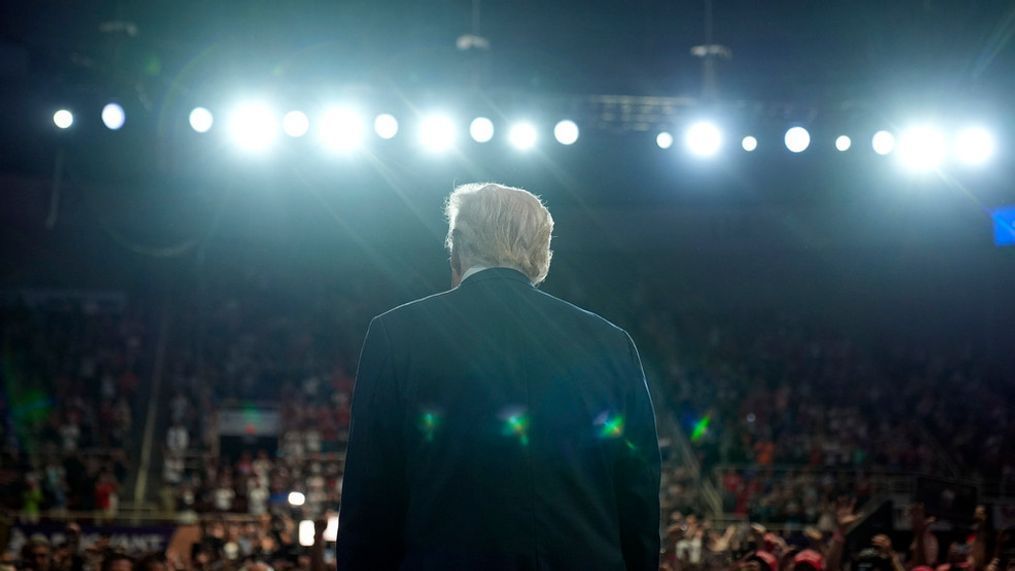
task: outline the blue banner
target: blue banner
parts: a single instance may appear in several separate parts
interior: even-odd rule
[[[994,222],[994,238],[996,246],[1010,246],[1015,245],[1015,206],[1007,206],[992,210],[992,218]]]

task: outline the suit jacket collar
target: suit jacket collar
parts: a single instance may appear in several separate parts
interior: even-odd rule
[[[532,286],[531,282],[525,274],[515,269],[503,267],[492,267],[474,274],[460,283],[459,287],[468,287],[472,284],[493,280],[512,281],[516,281]]]

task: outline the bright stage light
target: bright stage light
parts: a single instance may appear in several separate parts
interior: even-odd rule
[[[316,535],[314,520],[307,520],[300,520],[298,527],[298,541],[301,547],[313,547]]]
[[[476,117],[470,124],[469,130],[471,138],[478,143],[485,143],[492,140],[495,131],[493,122],[489,119],[485,117]]]
[[[873,135],[871,142],[873,150],[879,155],[883,156],[890,154],[894,151],[896,144],[895,136],[891,132],[884,130],[880,130]]]
[[[374,121],[374,129],[376,134],[382,139],[389,140],[393,138],[397,135],[399,127],[398,121],[393,115],[384,113],[377,116]]]
[[[288,494],[288,501],[291,506],[298,507],[303,506],[305,502],[305,495],[301,492],[297,491],[293,491]]]
[[[66,129],[72,126],[74,119],[73,115],[68,109],[58,109],[53,116],[53,121],[56,126],[61,129]]]
[[[238,146],[245,151],[258,153],[268,150],[274,143],[278,130],[278,123],[275,114],[265,103],[245,103],[234,109],[227,122],[227,127],[233,141]]]
[[[742,140],[742,149],[748,152],[752,152],[757,149],[758,143],[757,139],[753,136],[745,136]]]
[[[189,113],[189,123],[193,130],[199,133],[204,133],[210,130],[214,122],[213,114],[207,109],[203,107],[196,107]]]
[[[419,133],[419,143],[427,150],[433,152],[443,152],[449,150],[454,146],[456,138],[456,129],[453,121],[448,117],[444,115],[430,115],[423,118],[420,124]]]
[[[101,114],[102,121],[107,128],[111,130],[119,130],[125,123],[125,111],[118,103],[108,103],[103,108]]]
[[[704,158],[714,156],[720,149],[722,142],[722,136],[718,127],[711,122],[701,121],[691,125],[685,133],[685,144],[688,149],[693,155]]]
[[[564,145],[570,145],[576,142],[579,137],[579,129],[576,123],[570,120],[562,120],[555,125],[554,132],[555,139],[560,143]]]
[[[804,151],[809,147],[810,141],[810,134],[805,128],[797,126],[789,129],[785,134],[784,141],[787,149],[794,153],[800,153]]]
[[[987,130],[981,127],[975,126],[962,129],[957,135],[954,150],[956,157],[960,163],[971,166],[981,165],[989,161],[993,156],[996,144],[993,135]]]
[[[899,141],[898,158],[904,168],[916,172],[925,172],[935,170],[943,163],[947,150],[945,137],[941,131],[931,125],[918,125],[906,129],[900,134]]]
[[[326,110],[321,119],[319,129],[319,139],[322,145],[327,149],[334,152],[343,153],[355,150],[362,145],[365,131],[363,118],[355,111],[348,108],[337,107]]]
[[[511,145],[520,150],[528,150],[534,147],[538,139],[538,134],[534,126],[531,123],[523,122],[512,125],[508,134],[508,138]]]
[[[845,135],[838,136],[835,141],[835,146],[838,151],[844,152],[850,149],[852,142],[850,137]]]
[[[669,149],[672,145],[674,141],[672,135],[668,132],[663,131],[658,134],[656,138],[656,142],[658,146],[662,149]]]
[[[303,136],[308,132],[310,124],[307,115],[301,111],[294,110],[286,113],[283,118],[282,123],[283,130],[289,137],[298,138]]]

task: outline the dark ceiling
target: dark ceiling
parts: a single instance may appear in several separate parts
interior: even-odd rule
[[[700,63],[688,52],[691,46],[705,42],[704,1],[608,0],[557,2],[530,0],[482,0],[479,32],[491,41],[491,51],[479,58],[455,50],[455,38],[470,30],[473,4],[470,0],[356,1],[103,1],[74,2],[38,0],[30,2],[5,2],[0,10],[1,68],[8,78],[28,78],[28,82],[62,82],[143,86],[152,91],[171,88],[200,89],[202,83],[227,81],[327,84],[362,83],[424,89],[456,88],[479,65],[485,86],[570,94],[601,93],[695,95],[700,91]],[[1015,30],[1015,2],[995,0],[893,0],[889,1],[831,0],[714,0],[714,41],[731,47],[734,59],[719,64],[720,95],[731,98],[794,101],[816,99],[894,98],[930,92],[943,97],[972,92],[977,95],[1002,93],[1015,87],[1015,54],[1010,39]],[[130,22],[132,33],[116,25],[111,22]]]

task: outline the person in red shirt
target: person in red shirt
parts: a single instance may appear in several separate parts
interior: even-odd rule
[[[95,492],[95,500],[97,509],[108,515],[115,515],[118,507],[118,499],[117,495],[118,489],[118,484],[112,474],[106,469],[100,476],[96,483]]]

